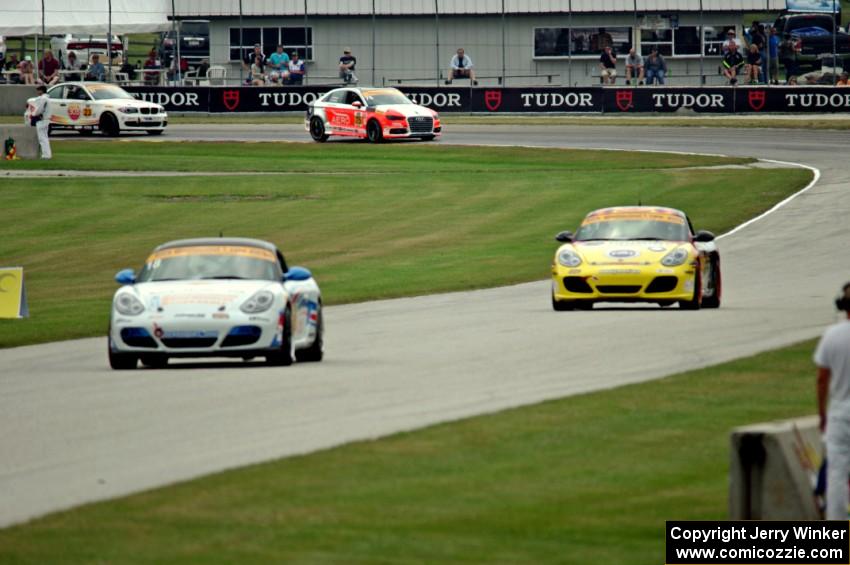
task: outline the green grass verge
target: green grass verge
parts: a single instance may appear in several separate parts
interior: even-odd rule
[[[240,144],[58,143],[52,167],[171,169],[208,171],[297,170],[305,174],[241,177],[4,179],[0,207],[8,221],[0,222],[0,256],[5,265],[24,265],[31,315],[28,320],[0,320],[0,347],[104,334],[116,270],[139,266],[152,248],[168,240],[219,234],[257,237],[279,243],[290,263],[312,268],[328,304],[495,286],[546,278],[555,244],[553,234],[575,226],[589,210],[614,204],[655,203],[686,209],[698,227],[722,232],[759,213],[809,182],[810,171],[794,169],[698,169],[676,168],[749,160],[662,154],[508,148],[286,144]],[[11,164],[18,168],[42,164],[22,161]]]
[[[558,400],[303,456],[254,466],[57,514],[0,532],[0,561],[7,563],[163,563],[596,563],[641,564],[663,563],[665,520],[718,520],[726,518],[730,428],[755,422],[801,416],[815,411],[811,342],[745,359],[644,384]]]

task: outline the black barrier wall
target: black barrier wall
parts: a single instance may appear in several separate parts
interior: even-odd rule
[[[611,114],[656,112],[665,113],[686,109],[702,113],[819,113],[850,112],[850,87],[727,87],[705,88],[672,87],[658,88],[562,88],[540,87],[518,88],[471,88],[409,87],[398,88],[415,102],[441,112],[484,113],[600,113]],[[327,86],[283,87],[155,87],[133,86],[125,89],[138,98],[163,105],[167,111],[213,113],[273,112],[304,112],[308,104],[335,87]]]

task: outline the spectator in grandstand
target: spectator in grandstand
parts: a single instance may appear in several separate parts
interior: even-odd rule
[[[792,37],[790,33],[784,33],[782,41],[779,46],[779,59],[785,68],[786,78],[786,82],[790,77],[798,75],[796,60],[798,49],[797,43]]]
[[[160,78],[160,73],[153,71],[158,71],[161,67],[159,60],[157,60],[157,50],[151,49],[148,56],[142,67],[148,71],[143,73],[144,81],[145,85],[155,85],[159,84]]]
[[[3,67],[3,70],[10,71],[19,71],[20,62],[17,57],[16,53],[10,53]],[[21,84],[21,78],[20,74],[16,73],[7,74],[7,79],[8,83],[13,84]]]
[[[22,84],[31,85],[35,84],[34,69],[31,56],[27,55],[24,60],[19,63],[18,70],[20,74],[20,79]]]
[[[820,340],[814,354],[814,362],[817,367],[817,398],[821,432],[825,432],[827,471],[826,500],[826,519],[847,521],[848,517],[848,476],[850,472],[850,346],[850,282],[844,285],[840,294],[835,300],[835,306],[841,313],[843,319],[826,330]]]
[[[607,32],[605,28],[599,28],[598,32],[595,37],[596,44],[598,50],[603,50],[607,47],[613,47],[613,39],[610,33]]]
[[[119,70],[119,73],[126,75],[128,80],[134,80],[136,68],[128,59],[124,59],[124,60]]]
[[[599,60],[600,76],[601,82],[604,84],[615,84],[617,74],[616,67],[616,55],[610,46],[605,46]]]
[[[788,77],[786,84],[789,86],[796,86],[798,85],[798,81],[797,77],[792,75],[793,76]]]
[[[184,76],[189,69],[188,61],[184,57],[180,57],[179,74],[177,70],[176,61],[176,57],[174,57],[171,62],[167,71],[168,81],[176,81],[180,77]]]
[[[265,67],[266,59],[264,54],[262,51],[260,44],[255,44],[252,51],[248,52],[243,59],[242,64],[244,69],[249,72],[249,74],[246,80],[247,84],[252,84],[252,81],[250,72],[252,65],[254,65],[258,56],[260,59],[261,67]]]
[[[469,78],[473,85],[477,85],[477,81],[475,77],[474,65],[469,56],[465,54],[465,50],[459,47],[450,62],[450,68],[448,74],[448,78],[444,84],[451,84],[455,78]]]
[[[779,50],[780,40],[777,31],[775,27],[771,27],[768,42],[768,51],[767,72],[765,76],[768,76],[772,84],[778,84],[779,62]]]
[[[356,84],[359,80],[354,72],[356,67],[357,59],[352,55],[352,51],[350,47],[346,47],[343,51],[343,55],[340,57],[338,66],[339,70],[339,76],[343,81],[344,84]]]
[[[644,66],[644,58],[639,54],[637,54],[635,49],[633,46],[630,50],[625,62],[626,75],[625,80],[626,85],[631,85],[631,77],[637,77],[639,86],[644,84],[644,75],[645,71]]]
[[[87,69],[85,79],[91,81],[105,81],[106,74],[106,70],[103,64],[100,62],[98,53],[91,56],[91,63]]]
[[[251,66],[249,78],[250,84],[254,86],[263,86],[266,82],[266,77],[264,70],[263,62],[259,56],[256,56]]]
[[[763,51],[766,43],[765,37],[759,22],[754,20],[751,25],[745,33],[745,37],[748,45],[758,45],[759,51]]]
[[[197,75],[200,78],[206,78],[207,72],[210,67],[209,60],[205,58],[201,62],[197,69],[198,72]]]
[[[76,71],[82,71],[82,65],[78,59],[74,51],[70,51],[67,55],[67,60],[65,66],[65,70]],[[65,75],[65,80],[70,81],[79,81],[83,73],[74,73],[76,74],[69,73]]]
[[[736,37],[736,33],[734,29],[730,28],[727,32],[727,39],[723,42],[722,49],[723,56],[729,51],[731,46],[734,45],[739,52],[743,46],[740,40]]]
[[[650,54],[645,61],[646,83],[649,85],[656,83],[660,85],[665,85],[667,68],[666,62],[663,57],[659,54],[657,47],[652,46]]]
[[[737,84],[739,71],[744,62],[743,56],[738,51],[736,43],[730,43],[729,49],[723,57],[721,66],[723,75],[727,78],[729,84],[733,85]]]
[[[58,82],[60,77],[59,73],[60,65],[59,61],[54,57],[52,51],[46,50],[41,60],[38,65],[39,74],[38,79],[38,84],[52,85]]]
[[[746,64],[744,67],[745,76],[750,84],[758,84],[759,82],[762,65],[762,56],[756,43],[751,43],[746,58]]]
[[[269,57],[267,66],[269,67],[269,81],[276,84],[282,84],[289,76],[288,65],[290,59],[289,55],[285,53],[283,45],[278,45],[275,52]]]
[[[305,66],[304,61],[299,59],[297,51],[292,51],[290,60],[288,65],[289,69],[289,75],[288,84],[295,85],[302,85],[305,72]]]
[[[850,86],[850,83],[848,83],[848,72],[842,72],[839,79],[836,84],[838,86]]]

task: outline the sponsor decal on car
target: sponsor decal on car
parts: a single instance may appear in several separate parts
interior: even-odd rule
[[[232,302],[239,296],[235,294],[193,294],[189,295],[176,295],[163,297],[162,302],[163,306],[176,305],[195,305],[199,304],[218,305]]]
[[[166,259],[176,257],[196,255],[213,255],[249,257],[273,262],[277,261],[274,253],[268,250],[255,247],[245,246],[224,246],[206,245],[204,246],[190,246],[170,248],[158,251],[152,254],[148,258],[147,263],[151,263],[158,259]]]
[[[88,106],[83,109],[83,116],[87,117],[91,117],[92,115],[92,109]]]
[[[67,111],[69,117],[73,122],[79,119],[81,115],[81,106],[78,104],[69,104]]]
[[[174,318],[184,318],[197,319],[201,319],[205,318],[205,314],[201,313],[176,313],[175,315],[174,313]]]
[[[230,318],[229,314],[221,312],[216,312],[212,314],[212,318],[215,319],[228,319]]]

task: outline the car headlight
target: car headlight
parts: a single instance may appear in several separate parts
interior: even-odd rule
[[[129,114],[134,114],[139,113],[139,109],[135,107],[121,107],[120,109],[119,107],[119,112]]]
[[[114,302],[115,309],[122,315],[131,316],[135,316],[141,314],[145,309],[142,303],[133,295],[127,292],[124,292],[117,295]]]
[[[668,267],[681,265],[688,259],[689,255],[687,248],[679,247],[666,254],[661,260],[661,264]]]
[[[572,250],[568,249],[564,249],[559,252],[558,257],[558,261],[562,266],[569,267],[576,267],[582,263],[582,259],[577,253]]]
[[[274,301],[274,296],[270,291],[264,290],[260,290],[243,303],[240,308],[244,313],[253,314],[263,312],[270,308]]]
[[[388,120],[394,121],[403,120],[404,120],[404,116],[391,114],[387,114],[386,116]]]

